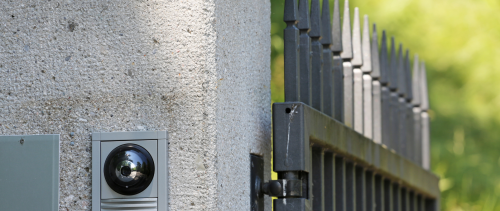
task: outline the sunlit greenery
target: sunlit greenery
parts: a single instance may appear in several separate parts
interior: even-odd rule
[[[442,192],[442,209],[451,211],[500,210],[500,127],[500,1],[493,0],[354,0],[350,2],[351,7],[360,7],[360,14],[368,14],[371,22],[376,22],[379,30],[385,29],[389,36],[393,36],[413,53],[418,53],[421,59],[425,60],[427,66],[431,107],[432,170],[442,178],[440,185]],[[284,101],[283,86],[283,46],[282,33],[285,26],[282,20],[284,0],[271,0],[272,4],[272,44],[272,102],[280,102]]]

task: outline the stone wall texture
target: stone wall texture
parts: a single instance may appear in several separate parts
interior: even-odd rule
[[[169,135],[170,210],[250,210],[249,157],[250,153],[263,155],[266,161],[266,172],[270,172],[270,139],[271,133],[270,94],[270,0],[247,1],[241,0],[49,0],[40,1],[18,0],[0,0],[0,135],[46,134],[61,134],[59,210],[91,210],[91,132],[167,130]],[[268,198],[265,206],[271,207]]]

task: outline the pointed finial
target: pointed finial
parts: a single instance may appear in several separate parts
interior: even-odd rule
[[[378,36],[376,26],[376,24],[373,24],[372,38],[371,45],[371,54],[372,70],[371,74],[372,78],[376,79],[380,78],[380,59],[379,55]]]
[[[426,69],[425,64],[426,63],[422,62],[420,68],[420,81],[421,99],[421,104],[420,106],[423,111],[425,111],[429,109],[429,104],[428,91],[426,73]]]
[[[342,31],[342,44],[343,50],[340,56],[344,59],[352,59],[353,57],[352,49],[351,34],[350,14],[349,9],[349,2],[350,1],[346,0],[344,6],[343,22]]]
[[[298,20],[298,12],[297,1],[295,0],[285,0],[284,15],[284,22],[294,22]]]
[[[340,17],[339,0],[335,0],[334,4],[333,17],[331,33],[332,35],[332,43],[331,48],[332,52],[337,53],[343,52],[342,51],[342,35],[341,28]]]
[[[363,67],[362,65],[361,70],[365,73],[370,73],[372,70],[372,60],[370,40],[369,26],[369,22],[368,15],[364,15],[364,20],[363,34],[362,41],[363,39],[362,45],[363,63]]]
[[[380,55],[380,75],[381,73],[380,80],[381,84],[385,85],[389,83],[389,72],[390,74],[389,67],[387,44],[387,41],[386,34],[385,30],[383,30],[382,35]]]
[[[354,21],[353,28],[352,41],[353,57],[351,61],[352,65],[356,67],[359,67],[363,65],[363,60],[361,41],[361,34],[360,25],[359,10],[357,6],[354,11]]]
[[[415,106],[420,106],[421,102],[420,85],[420,74],[419,59],[418,55],[415,55],[414,60],[413,70],[412,83],[412,89],[413,95],[412,104]]]
[[[392,90],[397,90],[397,78],[398,70],[397,72],[398,64],[397,55],[396,50],[394,37],[391,37],[391,46],[390,63],[390,67],[388,68],[389,76],[389,88]]]
[[[323,0],[322,10],[321,21],[322,26],[321,28],[322,32],[321,35],[322,39],[320,40],[321,44],[325,45],[329,45],[332,43],[330,19],[330,12],[329,1],[327,0]]]
[[[310,20],[309,13],[308,0],[299,0],[299,5],[298,9],[299,13],[299,17],[298,21],[297,28],[301,30],[309,30],[310,28]]]
[[[311,30],[309,33],[310,37],[317,37],[317,38],[321,37],[322,32],[321,25],[320,6],[320,4],[319,0],[312,0],[311,3],[311,14],[310,18],[311,24]]]
[[[406,86],[405,67],[403,53],[403,47],[401,43],[400,44],[399,46],[398,57],[397,80],[397,84],[399,96],[406,97]]]
[[[405,72],[406,90],[406,98],[407,102],[411,102],[411,101],[413,97],[412,88],[411,71],[409,55],[409,51],[407,48],[405,58]]]

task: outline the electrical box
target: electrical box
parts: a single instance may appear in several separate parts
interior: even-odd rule
[[[142,131],[140,132],[118,132],[96,133],[92,133],[92,211],[120,210],[137,210],[166,211],[168,208],[168,152],[167,131]]]
[[[29,135],[25,136],[0,136],[0,210],[10,211],[41,210],[58,210],[59,188],[59,135]]]

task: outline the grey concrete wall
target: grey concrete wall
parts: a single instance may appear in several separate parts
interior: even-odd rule
[[[184,1],[136,0],[71,0],[17,1],[0,1],[0,135],[42,134],[61,134],[60,181],[60,210],[89,210],[91,206],[91,132],[165,130],[169,132],[170,168],[170,210],[249,210],[249,153],[262,154],[268,162],[270,158],[270,31],[270,3],[266,0],[249,1],[237,0]]]
[[[271,151],[270,140],[271,135],[270,68],[270,0],[256,0],[252,1],[238,0],[216,0],[216,30],[217,38],[216,45],[217,75],[218,83],[216,88],[217,92],[217,106],[216,111],[217,149],[218,157],[217,161],[218,183],[217,190],[218,210],[250,210],[249,198],[250,190],[249,178],[250,170],[249,154],[252,153],[264,156],[265,162],[270,164]],[[266,178],[270,179],[270,165],[265,166]],[[270,198],[266,197],[266,207],[272,207]]]

